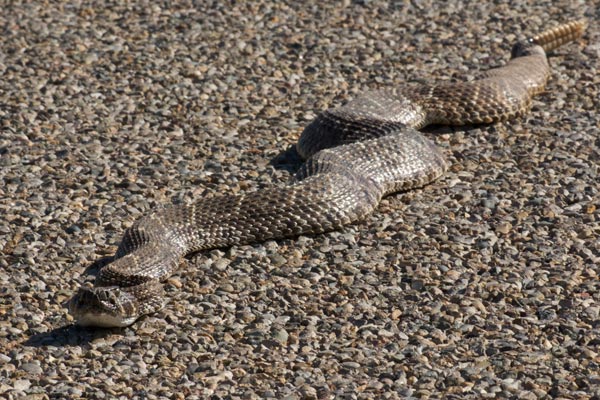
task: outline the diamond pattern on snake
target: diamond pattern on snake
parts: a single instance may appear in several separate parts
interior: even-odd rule
[[[358,221],[374,211],[383,196],[425,185],[443,174],[447,167],[445,157],[435,145],[418,131],[429,124],[461,125],[497,122],[518,116],[528,111],[532,97],[542,91],[550,74],[546,53],[581,36],[586,26],[585,21],[573,21],[550,29],[513,46],[511,58],[506,65],[483,73],[480,79],[468,82],[424,85],[417,87],[397,87],[368,92],[341,107],[325,111],[305,128],[297,144],[297,150],[306,161],[289,185],[252,193],[233,195],[225,194],[211,199],[200,199],[189,206],[175,206],[151,213],[137,221],[124,235],[113,261],[100,270],[93,286],[83,286],[69,302],[69,310],[77,323],[84,326],[117,327],[128,326],[144,315],[155,312],[163,307],[166,301],[162,283],[177,269],[184,255],[203,250],[259,242],[266,240],[327,232]]]

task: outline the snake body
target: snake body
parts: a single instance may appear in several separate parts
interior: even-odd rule
[[[100,270],[93,287],[82,287],[69,302],[69,310],[79,325],[108,326],[128,326],[141,316],[157,311],[164,306],[165,298],[161,283],[175,271],[186,254],[202,250],[330,231],[362,219],[376,208],[381,198],[391,193],[424,185],[438,177],[446,170],[447,162],[439,149],[417,130],[429,124],[448,124],[455,125],[489,123],[507,119],[523,113],[529,109],[532,97],[543,90],[550,73],[546,52],[581,36],[585,26],[584,21],[574,21],[546,31],[513,47],[511,59],[505,66],[487,71],[481,78],[470,82],[395,88],[368,92],[341,107],[325,111],[304,129],[297,145],[298,153],[307,160],[297,173],[290,185],[237,195],[224,195],[200,200],[188,206],[173,206],[150,214],[138,220],[125,233],[113,261]]]

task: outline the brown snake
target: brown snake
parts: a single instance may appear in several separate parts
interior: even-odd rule
[[[199,200],[190,206],[173,206],[141,218],[126,232],[113,261],[101,269],[93,287],[82,287],[69,302],[69,310],[79,325],[108,326],[129,326],[140,316],[160,310],[166,301],[161,283],[177,269],[183,256],[201,250],[334,230],[363,218],[374,210],[384,195],[425,185],[438,177],[446,170],[446,160],[438,148],[417,130],[429,124],[448,124],[455,125],[489,123],[507,119],[528,111],[532,97],[542,91],[550,74],[546,52],[581,36],[585,28],[585,21],[574,21],[548,30],[513,47],[510,61],[505,66],[487,71],[480,79],[469,82],[394,88],[368,92],[341,107],[323,112],[304,130],[297,145],[298,152],[307,160],[288,187],[273,187],[263,191],[237,195],[225,195]]]

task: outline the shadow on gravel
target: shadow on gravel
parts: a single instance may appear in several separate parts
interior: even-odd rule
[[[298,153],[295,145],[290,145],[287,149],[282,151],[276,156],[271,159],[269,163],[273,167],[278,170],[285,170],[292,175],[295,173],[304,162]]]
[[[91,276],[96,277],[99,272],[102,268],[113,261],[115,257],[113,256],[105,256],[95,261],[87,267],[86,268],[84,272],[85,277],[86,276]]]
[[[77,346],[85,345],[97,339],[113,334],[122,334],[122,328],[99,328],[95,327],[91,328],[82,327],[72,324],[57,328],[50,331],[33,335],[23,343],[24,346],[39,347],[56,346],[54,347]]]

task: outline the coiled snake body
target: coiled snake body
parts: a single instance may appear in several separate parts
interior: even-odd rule
[[[183,256],[200,250],[333,230],[363,218],[374,210],[382,197],[388,194],[424,185],[441,175],[446,170],[446,161],[440,151],[417,130],[429,124],[451,124],[456,125],[497,122],[528,111],[532,96],[542,91],[550,73],[545,53],[582,35],[586,22],[576,21],[559,26],[514,46],[511,59],[505,66],[485,72],[481,79],[470,82],[379,90],[367,93],[339,108],[328,110],[317,117],[303,132],[297,145],[298,152],[307,160],[296,175],[291,185],[240,195],[227,195],[200,200],[190,206],[175,206],[151,214],[139,220],[126,232],[113,261],[101,269],[93,287],[82,287],[69,302],[69,309],[78,324],[98,326],[128,326],[142,315],[154,312],[163,307],[165,299],[161,283],[177,269]]]

